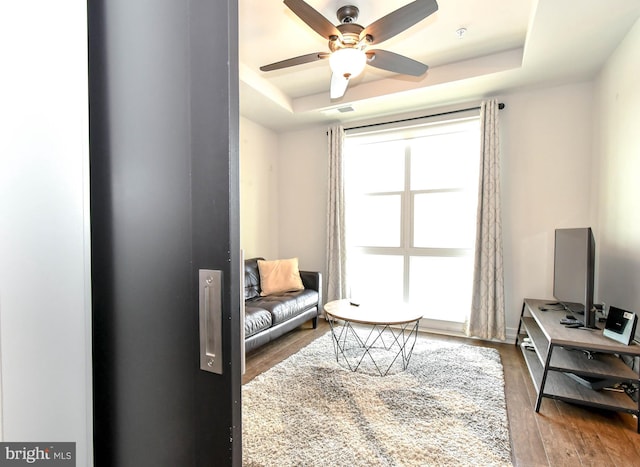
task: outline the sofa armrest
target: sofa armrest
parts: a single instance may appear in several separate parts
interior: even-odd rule
[[[320,291],[321,285],[321,275],[319,272],[307,271],[299,271],[303,284],[305,289],[310,289]]]
[[[322,276],[320,272],[308,271],[299,271],[305,289],[309,289],[314,290],[318,292],[318,311],[321,312],[323,304],[322,297]]]

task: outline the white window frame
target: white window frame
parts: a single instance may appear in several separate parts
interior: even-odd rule
[[[474,190],[477,197],[477,186],[461,188],[457,187],[415,190],[411,190],[411,157],[410,140],[421,137],[444,133],[453,125],[458,128],[462,125],[468,125],[470,131],[478,131],[478,166],[480,159],[480,131],[479,112],[474,110],[458,114],[453,118],[447,116],[415,122],[409,127],[402,127],[402,124],[388,125],[373,130],[364,128],[356,131],[348,131],[345,143],[345,157],[349,157],[351,144],[365,144],[403,139],[405,143],[404,148],[404,187],[403,191],[385,192],[367,192],[366,196],[399,195],[401,199],[400,247],[364,246],[348,245],[349,252],[370,255],[382,255],[403,256],[403,300],[408,303],[410,292],[410,269],[411,257],[467,257],[473,262],[474,247],[464,248],[434,248],[416,247],[414,240],[414,209],[416,196],[430,193],[463,192],[470,188]],[[465,321],[449,321],[445,319],[437,319],[423,318],[420,324],[420,328],[432,331],[464,335]],[[349,173],[345,173],[345,183],[348,184]],[[349,209],[347,205],[347,227],[349,224]],[[472,288],[469,283],[469,293]]]

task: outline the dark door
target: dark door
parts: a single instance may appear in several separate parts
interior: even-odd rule
[[[90,143],[92,266],[94,429],[94,457],[96,466],[164,466],[239,465],[241,460],[239,237],[237,22],[237,1],[185,0],[159,1],[131,0],[96,0],[89,3]],[[222,375],[199,370],[198,269],[222,270]]]

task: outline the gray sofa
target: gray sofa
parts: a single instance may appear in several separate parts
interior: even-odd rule
[[[257,261],[262,258],[245,259],[244,270],[245,286],[244,290],[245,306],[245,322],[244,326],[245,338],[245,353],[271,341],[296,328],[307,321],[311,320],[314,330],[317,326],[317,319],[322,306],[321,277],[320,272],[300,271],[300,275],[304,286],[304,290],[283,293],[265,296],[261,296],[260,277]]]

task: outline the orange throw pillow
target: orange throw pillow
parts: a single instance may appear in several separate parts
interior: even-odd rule
[[[264,296],[291,291],[303,290],[304,288],[300,275],[298,265],[298,258],[293,258],[289,259],[285,259],[269,261],[265,260],[258,260],[258,267],[260,275],[261,289],[261,295]]]

